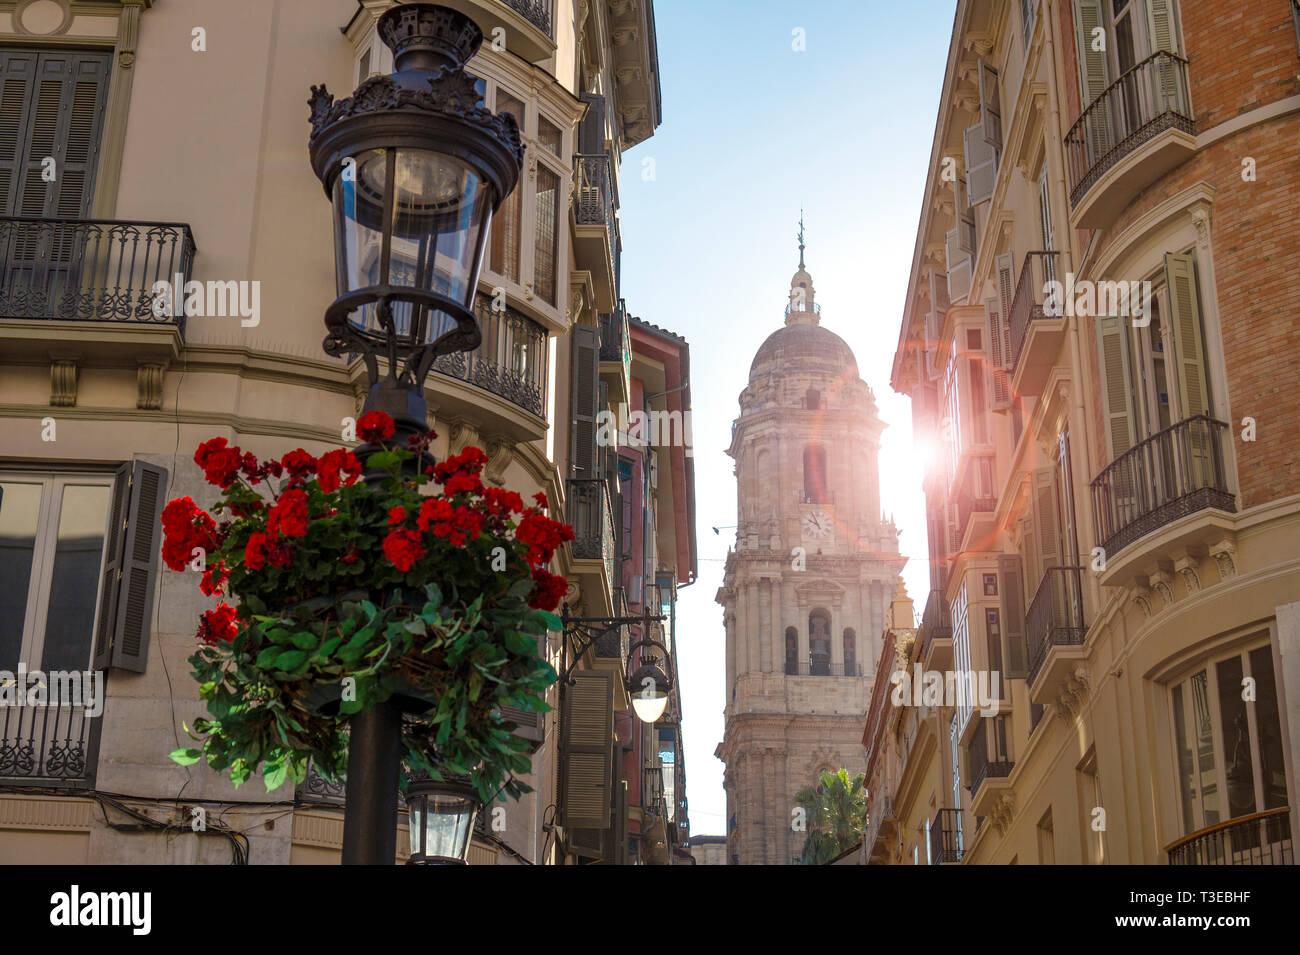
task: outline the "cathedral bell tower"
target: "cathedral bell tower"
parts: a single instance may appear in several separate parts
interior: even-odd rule
[[[728,805],[728,862],[743,864],[787,864],[800,855],[806,836],[791,829],[795,792],[815,782],[821,769],[865,771],[861,734],[887,614],[905,558],[899,556],[897,528],[881,512],[878,457],[882,429],[871,389],[859,376],[854,353],[840,337],[823,326],[811,275],[806,270],[801,222],[799,268],[793,276],[783,326],[769,336],[754,357],[728,454],[734,459],[738,488],[737,537],[716,599],[723,606],[726,638],[726,724],[717,755],[725,762]]]

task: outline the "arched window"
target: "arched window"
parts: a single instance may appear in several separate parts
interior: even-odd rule
[[[844,676],[857,676],[856,667],[856,635],[853,628],[846,628],[843,633],[843,648]]]
[[[815,610],[809,615],[810,674],[814,675],[829,675],[831,655],[831,635],[829,615],[825,611]]]
[[[809,503],[828,503],[826,452],[821,445],[809,445],[804,450],[803,460],[804,478],[804,502]]]
[[[796,628],[790,627],[785,630],[785,673],[790,676],[798,673],[798,637]]]

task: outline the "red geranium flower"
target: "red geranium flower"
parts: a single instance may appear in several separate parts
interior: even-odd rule
[[[267,550],[267,556],[270,563],[274,566],[283,568],[291,565],[295,550],[292,544],[286,541],[278,540],[270,544]]]
[[[340,475],[343,471],[348,474],[346,484],[352,485],[363,472],[362,464],[351,451],[344,449],[336,449],[327,452],[319,458],[316,465],[320,487],[326,493],[331,493],[338,489],[341,483]]]
[[[407,515],[406,508],[398,506],[389,510],[388,515],[388,525],[399,525],[405,522]]]
[[[439,483],[445,483],[455,475],[478,475],[488,460],[487,454],[475,446],[468,446],[458,455],[453,455],[433,468],[433,477]]]
[[[403,572],[409,571],[416,561],[425,555],[425,549],[417,532],[408,528],[396,528],[385,537],[382,546],[383,552],[389,561],[398,569]]]
[[[265,565],[268,540],[268,536],[261,532],[255,532],[250,536],[245,548],[245,568],[252,570],[261,570]]]
[[[317,460],[300,447],[287,453],[281,458],[283,467],[288,474],[291,484],[301,484],[316,470]]]
[[[204,472],[205,478],[209,483],[225,489],[233,482],[244,461],[242,453],[238,447],[229,447],[226,438],[216,437],[200,444],[194,455],[194,461]]]
[[[549,509],[549,505],[547,497],[544,492],[540,491],[531,496],[533,499],[542,510]]]
[[[395,433],[395,426],[392,418],[383,412],[373,410],[364,414],[357,422],[357,434],[364,442],[378,442],[392,437]]]
[[[484,490],[484,507],[492,514],[503,517],[511,513],[520,513],[525,509],[522,499],[518,493],[495,487]]]
[[[567,580],[542,568],[537,568],[533,572],[534,589],[530,595],[528,605],[533,608],[550,611],[556,608],[567,592]]]
[[[228,581],[229,577],[222,562],[218,561],[211,565],[204,571],[200,584],[200,589],[205,595],[214,596],[222,591]]]
[[[162,559],[171,570],[183,571],[193,557],[194,548],[201,548],[205,553],[215,550],[220,545],[220,537],[212,517],[196,505],[190,496],[170,501],[162,512],[161,521],[164,531],[164,542],[162,548]]]
[[[211,645],[221,641],[229,642],[233,640],[238,632],[235,622],[236,612],[235,608],[222,602],[217,607],[207,611],[201,616],[199,629],[196,636],[205,643]]]
[[[432,531],[436,537],[447,537],[451,531],[451,522],[454,512],[452,505],[444,498],[426,498],[421,504],[420,510],[417,518],[417,525],[421,531],[428,532]]]
[[[546,564],[550,561],[555,551],[563,542],[573,540],[574,534],[570,526],[553,520],[538,512],[533,511],[524,515],[515,531],[515,538],[528,546],[528,561],[535,566]]]
[[[267,519],[267,533],[272,536],[279,534],[290,537],[302,537],[307,533],[308,523],[308,497],[305,491],[298,488],[291,488],[284,492],[277,503],[272,507]]]
[[[484,486],[477,474],[461,473],[450,475],[446,480],[444,490],[446,494],[451,495],[463,492],[478,494],[484,492]]]

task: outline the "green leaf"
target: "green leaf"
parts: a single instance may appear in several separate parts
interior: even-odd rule
[[[279,763],[274,765],[268,763],[264,775],[265,784],[268,792],[276,790],[286,781],[288,774],[288,767],[282,758]]]
[[[182,766],[188,766],[198,762],[201,757],[201,750],[190,748],[181,748],[173,751],[169,755],[172,760]]]
[[[257,667],[264,669],[272,669],[278,657],[285,652],[281,647],[272,645],[262,650],[259,654],[256,660]]]
[[[537,656],[537,644],[536,640],[514,631],[507,631],[505,635],[505,643],[508,649],[515,653],[528,656]]]
[[[549,631],[563,631],[563,623],[561,618],[552,613],[544,611],[537,611],[536,613],[544,622]]]
[[[292,636],[291,641],[294,646],[302,650],[315,650],[319,644],[319,638],[314,634],[309,632],[301,631]]]
[[[288,673],[295,673],[309,658],[309,654],[301,650],[290,650],[282,653],[276,661],[275,668],[280,671]]]
[[[508,596],[518,599],[524,599],[532,592],[534,585],[531,578],[524,578],[514,582],[509,589]]]

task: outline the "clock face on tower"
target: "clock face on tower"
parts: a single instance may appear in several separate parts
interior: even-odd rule
[[[804,537],[815,540],[828,540],[833,536],[834,530],[830,516],[824,511],[820,509],[814,509],[804,515],[802,521],[802,531]]]

